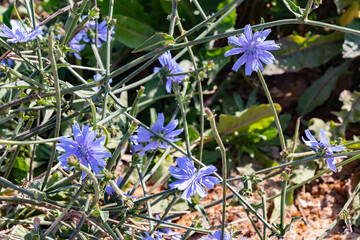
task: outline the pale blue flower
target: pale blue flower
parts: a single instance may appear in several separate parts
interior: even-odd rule
[[[80,42],[86,34],[85,34],[84,30],[83,30],[79,32],[69,43],[70,48],[77,51],[69,51],[69,52],[74,54],[74,56],[80,60],[82,59],[78,52],[82,51],[85,47],[85,44],[81,44]]]
[[[333,155],[335,151],[336,152],[340,152],[346,149],[346,147],[341,145],[337,146],[331,145],[328,138],[325,138],[325,132],[321,127],[319,133],[320,141],[319,143],[311,133],[309,129],[305,130],[306,137],[309,139],[307,141],[303,136],[302,138],[303,142],[313,150],[318,156],[322,156]],[[335,163],[335,158],[333,157],[327,157],[326,160],[329,167],[332,171],[337,172],[337,171],[334,161]],[[338,158],[346,158],[346,156],[342,156]]]
[[[37,34],[38,35],[42,35],[43,34],[41,26],[37,26],[34,30],[27,32],[26,31],[22,26],[18,27],[16,27],[14,26],[12,30],[9,28],[4,24],[2,24],[2,28],[0,33],[0,37],[8,38],[7,42],[13,43],[20,42],[27,42],[27,41],[36,39]]]
[[[202,237],[201,240],[209,240],[207,239],[214,240],[221,240],[222,231],[220,230],[217,231],[212,234],[213,235],[209,234],[208,233],[207,237]],[[225,233],[223,240],[231,240],[233,237],[233,230],[232,228],[230,233],[226,232]],[[245,237],[241,239],[243,240],[247,239],[245,238]]]
[[[93,76],[94,81],[97,81],[103,78],[104,76],[101,74],[98,73]],[[93,90],[96,91],[100,91],[100,88],[98,87],[94,87]],[[109,79],[109,83],[110,85],[113,81],[113,79]]]
[[[144,240],[154,240],[150,235],[149,233],[145,232],[145,236],[141,235],[139,236]],[[163,240],[163,238],[160,232],[158,230],[157,233],[156,240]]]
[[[279,46],[275,44],[273,40],[264,41],[271,31],[270,29],[262,31],[258,31],[252,34],[252,30],[249,24],[245,26],[244,35],[239,37],[233,36],[229,37],[228,40],[231,44],[238,46],[230,50],[225,53],[225,57],[229,56],[244,53],[235,63],[232,69],[237,72],[241,65],[245,64],[245,75],[250,75],[253,71],[257,72],[259,68],[263,72],[263,67],[261,61],[267,64],[272,64],[275,59],[274,56],[267,50],[278,50]]]
[[[0,61],[0,63],[8,67],[13,67],[13,60],[9,59],[4,59]],[[4,73],[0,71],[0,75],[1,77]]]
[[[180,67],[180,66],[172,57],[170,51],[167,51],[158,58],[159,61],[162,67],[165,67],[165,71],[169,74],[174,74],[184,72]],[[181,83],[182,81],[186,76],[187,75],[182,75],[180,76],[167,76],[166,89],[167,93],[171,93],[172,82],[174,82]],[[162,68],[156,67],[154,69],[154,73],[159,72]]]
[[[219,180],[215,177],[209,175],[217,171],[216,167],[212,166],[208,166],[202,167],[198,172],[193,163],[186,157],[181,157],[176,160],[177,164],[180,167],[171,166],[168,170],[172,176],[180,180],[170,184],[169,186],[172,188],[176,188],[182,191],[184,191],[182,195],[182,199],[188,199],[197,192],[201,198],[204,198],[207,194],[203,187],[213,189],[214,185],[219,183]]]
[[[102,45],[102,42],[106,42],[107,40],[107,24],[105,20],[104,20],[100,23],[98,23],[98,42],[97,46],[99,49]],[[90,20],[88,24],[86,26],[85,31],[90,28],[94,30],[95,31],[96,24],[95,20]],[[83,40],[88,43],[91,41],[93,43],[95,43],[95,38],[88,38],[90,37],[86,34],[85,33]],[[113,26],[111,29],[110,35],[113,35],[115,32]],[[112,38],[113,37],[110,37],[110,42]]]
[[[171,240],[178,240],[182,239],[182,235],[179,233],[175,231],[174,231],[170,228],[160,228],[161,232],[167,234],[164,236],[169,236]],[[160,220],[160,217],[157,215],[155,216],[157,220]],[[165,221],[171,223],[171,221],[172,220],[168,219]]]
[[[68,158],[71,156],[75,156],[80,162],[82,164],[88,168],[90,164],[91,169],[97,174],[101,172],[99,167],[103,168],[107,165],[103,158],[111,157],[111,153],[107,151],[106,147],[103,146],[105,141],[105,135],[95,140],[96,135],[96,131],[90,131],[88,126],[83,126],[82,130],[78,124],[74,124],[72,127],[75,141],[64,137],[59,138],[59,143],[55,145],[57,150],[65,153],[60,156],[59,159],[61,163],[65,170],[70,169],[68,166]],[[86,176],[86,172],[82,172],[82,177]]]
[[[137,130],[137,135],[132,135],[131,139],[135,145],[134,146],[135,152],[142,150],[139,155],[142,156],[144,155],[146,151],[153,150],[160,148],[165,149],[170,147],[168,143],[157,137],[154,134],[142,127]],[[181,140],[181,138],[174,138],[183,132],[183,129],[179,129],[175,130],[178,125],[178,120],[176,119],[164,127],[164,114],[159,112],[156,122],[150,127],[153,131],[159,134],[171,142],[175,142]]]

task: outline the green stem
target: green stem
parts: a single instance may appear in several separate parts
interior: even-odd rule
[[[193,0],[193,2],[196,7],[200,13],[200,14],[205,21],[207,18],[207,17],[202,8],[198,2],[197,0]]]
[[[307,3],[305,11],[303,17],[304,21],[307,22],[309,13],[310,13],[312,5],[313,5],[313,1],[315,0],[308,0]]]
[[[282,184],[281,197],[280,215],[280,222],[281,230],[284,230],[285,224],[285,214],[286,204],[285,202],[286,198],[286,194],[287,180],[283,180]],[[285,174],[283,171],[283,175],[285,178]]]
[[[188,158],[191,159],[191,152],[189,136],[188,127],[186,117],[186,113],[183,102],[183,97],[181,93],[180,92],[179,85],[177,82],[173,82],[173,88],[178,104],[183,120],[184,129],[186,145],[187,153]]]
[[[222,191],[223,193],[222,212],[221,233],[222,233],[221,238],[221,240],[225,239],[224,238],[225,229],[226,213],[226,193],[227,185],[226,181],[227,177],[227,168],[226,151],[216,126],[215,117],[211,110],[209,108],[205,108],[205,112],[210,123],[213,135],[214,135],[216,141],[219,146],[222,158],[222,171],[223,187]]]
[[[267,219],[267,211],[266,198],[266,194],[264,190],[263,192],[262,188],[259,193],[260,197],[261,195],[262,203],[263,217],[266,221]],[[263,230],[263,235],[262,239],[265,240],[267,239],[267,233],[266,235],[267,229],[264,225]]]
[[[173,36],[175,23],[177,18],[177,13],[176,15],[177,9],[177,0],[172,0],[172,10],[170,22],[169,31],[169,35],[172,36]]]
[[[359,181],[355,189],[352,193],[351,195],[339,213],[336,218],[325,231],[317,240],[321,240],[335,227],[337,223],[340,219],[343,216],[341,216],[345,210],[349,207],[350,204],[353,200],[357,194],[360,188],[360,183]]]
[[[54,37],[53,28],[51,27],[49,31],[48,39],[49,45],[48,43],[49,49],[49,59],[51,63],[51,67],[53,75],[55,91],[56,107],[56,121],[54,137],[56,138],[59,137],[61,120],[61,97],[60,90],[59,79],[56,61],[54,53]],[[52,147],[52,149],[50,159],[47,168],[47,170],[44,181],[42,185],[41,190],[45,190],[44,189],[46,185],[50,174],[50,170],[53,164],[56,152],[56,144],[54,143]]]
[[[65,216],[77,199],[79,197],[85,186],[83,185],[82,185],[71,199],[70,201],[66,207],[61,213],[59,216],[51,225],[41,237],[41,239],[43,239],[49,234],[51,233],[56,226],[60,223],[61,219]]]
[[[93,200],[90,206],[89,211],[91,211],[96,205],[99,200],[100,196],[99,185],[97,180],[95,176],[91,171],[90,169],[85,166],[81,164],[79,164],[78,167],[78,169],[86,173],[88,177],[92,180],[94,191],[95,191]]]
[[[108,95],[108,94],[110,90],[109,82],[110,78],[110,74],[111,56],[111,39],[112,23],[114,3],[114,0],[110,0],[109,3],[109,18],[107,21],[107,32],[106,51],[106,78],[104,98],[103,110],[102,115],[102,119],[104,119],[106,114],[107,109]]]
[[[271,108],[272,114],[273,112],[274,119],[279,136],[282,150],[286,150],[286,145],[282,130],[281,126],[276,109],[272,99],[271,95],[264,78],[260,69],[257,72],[259,78],[262,85],[267,98]]]

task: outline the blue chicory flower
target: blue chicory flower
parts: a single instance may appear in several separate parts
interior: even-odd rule
[[[2,64],[9,67],[13,67],[13,60],[9,59],[4,59],[0,61],[0,64]],[[0,71],[0,75],[1,77],[4,73]]]
[[[103,79],[103,75],[98,73],[93,76],[94,81],[97,81],[101,79],[102,77]],[[96,91],[100,91],[100,88],[98,87],[94,87],[93,90]],[[109,79],[109,83],[110,85],[113,81],[113,79]]]
[[[140,235],[143,240],[155,240],[148,234],[150,233],[145,232],[145,236],[141,235]],[[157,233],[156,240],[163,240],[163,238],[160,232],[158,230]]]
[[[103,146],[105,139],[105,135],[95,140],[96,135],[96,131],[90,131],[88,126],[83,126],[82,131],[77,123],[72,126],[75,141],[64,137],[59,138],[59,143],[55,145],[57,150],[65,153],[60,156],[59,159],[61,163],[65,170],[72,169],[68,167],[68,157],[74,156],[81,161],[79,162],[88,168],[90,164],[91,169],[97,174],[101,172],[99,167],[103,168],[107,165],[103,158],[111,157],[111,153],[106,151],[106,147]],[[83,179],[87,174],[83,171],[82,175]]]
[[[167,235],[165,236],[169,236],[171,240],[178,240],[182,239],[182,235],[181,234],[177,232],[172,230],[171,228],[160,228],[161,232],[165,234]],[[157,220],[160,220],[160,217],[157,215],[155,216]],[[169,219],[167,220],[166,221],[166,222],[170,222],[171,224],[171,220]]]
[[[186,157],[181,157],[176,160],[177,164],[180,167],[171,166],[168,170],[172,176],[180,180],[170,184],[169,186],[172,188],[176,188],[182,191],[184,191],[182,195],[182,199],[188,199],[197,192],[203,199],[207,194],[203,187],[213,189],[214,185],[219,183],[219,180],[215,177],[209,175],[217,171],[216,167],[212,166],[208,166],[202,167],[198,172],[192,162]]]
[[[178,63],[172,58],[170,51],[167,51],[158,58],[160,59],[158,59],[161,65],[161,66],[166,68],[166,72],[170,74],[174,74],[184,72],[180,67]],[[175,82],[180,83],[186,76],[187,75],[182,75],[180,76],[170,76],[166,77],[167,79],[166,85],[166,89],[167,93],[171,93],[172,82]],[[158,67],[155,67],[154,69],[154,73],[158,72],[162,69]]]
[[[209,240],[207,239],[214,240],[221,240],[222,231],[220,230],[217,231],[212,234],[213,235],[209,234],[208,233],[207,237],[202,237],[201,240]],[[231,240],[233,237],[233,230],[232,228],[230,233],[226,232],[225,233],[223,240]],[[245,237],[243,238],[241,239],[244,240],[247,238]]]
[[[80,44],[80,42],[84,37],[86,35],[84,31],[85,30],[83,30],[79,32],[69,43],[70,48],[77,51],[69,51],[69,52],[74,54],[74,56],[80,60],[82,59],[78,52],[82,51],[85,47],[85,44]]]
[[[252,30],[249,24],[245,26],[244,35],[238,37],[232,36],[228,38],[229,42],[237,46],[239,46],[230,50],[225,53],[225,57],[238,54],[244,53],[235,63],[232,69],[237,72],[241,65],[245,64],[245,74],[250,76],[253,71],[257,72],[259,68],[263,72],[263,67],[261,61],[267,64],[272,64],[275,59],[274,56],[267,50],[278,50],[279,46],[275,44],[273,40],[264,41],[271,31],[270,29],[265,30],[256,32],[252,35]]]
[[[27,31],[21,26],[22,27],[14,27],[13,31],[9,28],[4,24],[3,23],[2,28],[0,33],[0,37],[8,38],[7,42],[13,43],[20,42],[27,42],[27,41],[36,39],[37,34],[38,35],[42,35],[43,34],[41,25],[35,28],[35,29],[29,32],[25,32]]]
[[[102,22],[98,24],[98,42],[97,46],[99,49],[102,45],[102,42],[106,42],[107,40],[107,24],[105,20],[102,21]],[[85,31],[90,28],[95,30],[96,24],[95,20],[90,20],[88,24],[86,26]],[[91,38],[91,40],[87,34],[85,34],[83,40],[88,43],[91,41],[93,43],[95,43],[96,42],[94,38]],[[110,35],[111,34],[112,36],[115,32],[112,26],[111,31]],[[110,39],[111,41],[111,38]]]
[[[307,141],[303,136],[302,138],[303,142],[308,146],[316,153],[320,156],[334,155],[334,152],[340,152],[346,149],[346,147],[341,145],[337,146],[331,145],[328,138],[325,138],[325,132],[321,127],[319,133],[320,141],[319,143],[311,133],[309,129],[305,130],[306,137],[309,139]],[[335,158],[333,157],[327,157],[326,160],[329,167],[332,171],[337,172],[337,171],[334,161],[335,163]],[[341,156],[343,157],[338,157],[341,158],[346,158],[346,156]]]
[[[105,189],[105,191],[108,195],[112,195],[116,192],[115,191],[111,185],[112,184],[108,183]],[[117,186],[119,186],[123,179],[120,177],[119,177],[116,182]],[[136,198],[135,197],[124,193],[125,192],[121,192],[125,195],[124,196],[132,198]],[[120,199],[120,196],[119,197]]]
[[[139,155],[142,156],[144,155],[146,151],[153,150],[160,148],[165,149],[170,147],[168,143],[157,137],[155,135],[141,126],[138,130],[137,135],[132,135],[131,139],[135,145],[134,146],[135,152],[142,150]],[[183,132],[183,129],[179,129],[175,130],[178,125],[178,120],[176,119],[164,127],[164,114],[159,112],[156,122],[150,127],[153,131],[158,133],[171,142],[175,142],[181,140],[181,138],[174,138]],[[143,146],[147,143],[145,147]]]

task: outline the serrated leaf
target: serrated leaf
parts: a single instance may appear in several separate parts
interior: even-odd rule
[[[116,15],[113,17],[117,19],[117,23],[115,26],[115,39],[118,41],[131,48],[135,48],[137,47],[146,41],[150,36],[154,34],[155,30],[154,31],[152,27],[145,23],[132,18],[121,15]]]
[[[245,110],[238,116],[221,114],[219,121],[219,133],[230,133],[234,131],[252,131],[256,129],[263,129],[268,127],[274,120],[274,118],[272,114],[271,109],[269,104],[261,104],[263,105],[253,106]],[[275,104],[275,107],[278,113],[281,111],[281,107],[279,104]]]
[[[25,81],[20,80],[20,81],[13,82],[6,84],[4,84],[0,85],[0,88],[7,89],[16,89],[20,88],[27,89],[37,89],[37,87],[30,84]]]
[[[154,49],[162,46],[166,44],[171,44],[175,43],[175,39],[171,36],[169,34],[163,33],[156,33],[148,39],[143,43],[132,51],[132,53],[134,53],[146,50],[150,51]]]
[[[360,46],[359,48],[360,40],[360,36],[355,35],[346,33],[344,42],[342,46],[343,48],[343,53],[342,51],[343,57],[344,58],[354,58],[360,55]],[[358,30],[360,29],[360,18],[357,18],[353,20],[348,26],[350,28]]]
[[[341,65],[336,68],[329,68],[322,77],[314,82],[311,86],[307,88],[303,94],[299,99],[297,109],[297,113],[302,116],[310,112],[317,107],[323,104],[329,97],[336,84],[338,77],[346,71],[348,67],[346,64]]]
[[[267,75],[282,74],[285,72],[295,72],[305,68],[310,68],[319,66],[329,61],[333,57],[341,52],[341,47],[344,37],[343,33],[336,32],[325,36],[317,35],[309,37],[304,37],[296,35],[291,35],[281,39],[276,43],[281,45],[281,48],[277,51],[272,51],[272,52],[276,59],[274,63],[265,67],[264,74]]]

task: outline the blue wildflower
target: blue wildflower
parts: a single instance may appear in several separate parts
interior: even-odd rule
[[[202,167],[198,172],[192,162],[186,157],[181,157],[176,160],[177,164],[180,167],[171,166],[168,170],[172,176],[180,180],[170,184],[169,186],[172,188],[176,188],[182,191],[184,191],[182,195],[182,199],[188,199],[197,192],[203,199],[207,194],[203,187],[213,189],[214,185],[219,183],[219,180],[215,177],[211,176],[207,176],[217,171],[216,167],[212,166],[208,166]]]
[[[0,33],[0,37],[8,38],[7,42],[13,43],[20,42],[27,42],[27,41],[36,39],[37,34],[38,35],[42,35],[43,34],[41,25],[35,28],[35,29],[27,33],[25,29],[22,27],[14,27],[13,31],[9,28],[4,24],[3,23],[2,28]]]
[[[165,67],[166,71],[169,74],[174,74],[184,72],[180,67],[178,63],[172,58],[170,51],[167,51],[158,58],[160,59],[158,59],[162,67]],[[166,77],[167,79],[166,85],[166,89],[168,93],[171,93],[172,82],[175,82],[180,83],[186,76],[187,75],[182,75],[180,76],[170,76]],[[155,67],[154,69],[154,73],[158,72],[162,69],[158,67]]]
[[[145,236],[141,235],[140,235],[143,240],[155,240],[148,234],[150,233],[145,232]],[[160,232],[158,230],[157,233],[156,240],[163,240],[163,238]]]
[[[71,49],[75,50],[77,51],[69,51],[70,53],[74,53],[74,56],[80,60],[82,59],[78,52],[82,51],[85,47],[85,44],[80,44],[80,42],[86,34],[85,34],[84,30],[82,30],[69,42],[69,45]]]
[[[144,155],[146,151],[153,150],[160,148],[165,149],[170,147],[168,143],[157,137],[155,135],[141,126],[138,130],[137,135],[132,135],[131,139],[135,145],[134,144],[134,148],[136,152],[142,150],[139,155],[142,156]],[[164,127],[164,113],[159,113],[156,121],[151,127],[151,129],[161,135],[169,141],[174,142],[181,140],[181,138],[174,138],[183,132],[183,129],[174,130],[178,125],[178,120],[176,119]],[[147,143],[145,147],[143,145]]]
[[[227,39],[232,44],[239,46],[230,50],[225,53],[225,57],[238,54],[244,53],[235,63],[232,69],[237,72],[241,65],[245,64],[245,74],[250,76],[253,71],[257,72],[259,68],[263,72],[263,67],[261,61],[267,64],[272,64],[275,59],[274,56],[267,50],[278,50],[279,46],[275,44],[273,40],[264,41],[271,31],[270,29],[265,30],[256,32],[252,35],[252,30],[249,24],[245,26],[244,35],[238,37],[232,36]]]
[[[222,231],[220,230],[217,231],[212,234],[213,235],[208,234],[207,237],[202,237],[201,240],[209,240],[207,239],[214,240],[221,240]],[[233,228],[230,233],[226,232],[225,233],[223,240],[231,240],[233,237]],[[241,240],[245,240],[246,239],[245,237]]]
[[[102,77],[103,79],[103,75],[102,75],[98,73],[93,76],[94,81],[97,81],[101,79]],[[100,91],[100,88],[98,87],[94,87],[93,90],[96,91]],[[113,81],[113,79],[109,79],[109,83],[110,85]]]
[[[98,42],[97,46],[99,49],[102,45],[102,42],[106,42],[107,40],[107,24],[105,20],[102,21],[102,22],[98,24]],[[90,20],[88,24],[86,25],[85,32],[86,30],[86,29],[90,29],[90,28],[95,30],[96,24],[95,20]],[[95,38],[91,38],[91,40],[87,34],[85,34],[83,40],[88,43],[91,41],[92,43],[96,43]],[[112,26],[111,31],[110,35],[111,34],[112,36],[115,32]],[[111,38],[110,39],[111,41]]]
[[[336,152],[340,152],[346,149],[346,147],[344,146],[337,146],[331,145],[328,138],[325,138],[325,132],[321,127],[320,130],[319,135],[320,139],[319,143],[311,133],[309,129],[305,130],[306,138],[307,136],[308,140],[304,139],[304,137],[302,137],[303,142],[313,150],[317,155],[322,156],[333,155],[335,151]],[[332,171],[337,172],[337,170],[334,161],[335,163],[335,158],[333,157],[330,157],[326,158],[328,166]],[[341,156],[343,157],[338,157],[341,158],[346,158],[346,156]]]
[[[4,59],[0,61],[0,64],[2,64],[6,66],[7,65],[9,67],[13,67],[13,60],[9,59]],[[4,73],[0,71],[0,76],[4,75],[2,74]]]
[[[68,158],[71,156],[75,156],[80,162],[82,164],[87,167],[90,165],[91,169],[97,174],[101,172],[99,167],[103,168],[106,166],[106,162],[102,159],[107,157],[111,157],[111,153],[106,151],[106,149],[103,145],[105,140],[105,135],[95,140],[96,135],[96,131],[90,131],[88,126],[83,126],[82,131],[77,123],[72,126],[75,141],[64,137],[59,138],[59,143],[55,145],[57,150],[65,153],[60,156],[59,159],[61,163],[65,170],[69,169],[68,165]],[[86,172],[82,172],[82,177],[86,176]]]
[[[164,236],[169,236],[171,240],[178,240],[182,239],[182,238],[181,234],[175,231],[174,231],[170,228],[161,228],[159,229],[163,232],[161,233],[167,234]],[[157,214],[155,219],[160,220],[160,218]],[[169,219],[167,220],[166,221],[166,222],[170,222],[171,224],[171,220]]]
[[[112,184],[108,183],[105,189],[105,191],[108,195],[112,195],[116,192],[115,191],[111,185]],[[117,186],[119,186],[123,179],[120,177],[119,177],[116,182]],[[125,195],[124,196],[132,198],[136,198],[135,197],[124,193],[125,192],[121,192]],[[120,199],[120,196],[119,197]]]

